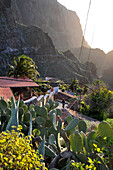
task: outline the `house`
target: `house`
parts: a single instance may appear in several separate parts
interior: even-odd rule
[[[5,100],[10,99],[13,95],[13,97],[18,98],[19,94],[20,95],[21,99],[25,100],[31,98],[33,96],[33,92],[32,88],[34,87],[38,87],[39,85],[32,81],[31,79],[27,78],[23,79],[25,78],[20,78],[4,77],[0,77],[0,98],[3,97],[4,97]]]
[[[50,82],[48,84],[52,86],[53,87],[59,86],[59,80],[57,78],[49,77],[45,77],[45,80]]]

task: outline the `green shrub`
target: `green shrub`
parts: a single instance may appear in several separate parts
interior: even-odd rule
[[[12,132],[4,132],[0,133],[0,168],[7,169],[24,169],[22,170],[31,169],[41,169],[42,165],[43,158],[42,155],[39,155],[39,152],[34,150],[32,144],[29,144],[29,137],[27,136],[25,137],[21,132],[19,133],[14,130],[10,131]]]
[[[101,120],[105,120],[106,119],[108,115],[108,111],[109,107],[111,107],[113,104],[113,91],[108,90],[108,89],[105,85],[104,86],[102,82],[98,81],[97,80],[92,88],[91,92],[87,95],[85,95],[85,103],[89,105],[90,106],[89,108],[89,112],[87,113],[87,117],[88,116],[92,117],[101,121]]]
[[[80,113],[83,114],[88,115],[89,113],[90,106],[85,104],[85,102],[81,101]]]

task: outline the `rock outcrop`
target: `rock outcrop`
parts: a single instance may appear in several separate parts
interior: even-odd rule
[[[55,0],[12,0],[13,4],[12,7],[15,14],[15,17],[18,22],[28,25],[32,25],[39,26],[43,31],[48,33],[52,39],[55,46],[60,50],[64,51],[68,49],[79,47],[81,46],[82,36],[83,38],[83,33],[81,28],[80,21],[76,13],[77,12],[75,12],[68,10],[63,6]],[[84,46],[88,47],[88,46],[87,42],[84,42]]]
[[[104,69],[102,79],[105,83],[109,85],[109,86],[113,91],[113,50],[111,51],[110,52],[106,54],[104,62]]]
[[[99,49],[91,49],[84,47],[82,47],[81,54],[80,53],[80,48],[75,48],[71,49],[72,53],[78,57],[79,57],[79,58],[83,63],[88,62],[86,61],[92,62],[96,65],[97,69],[98,75],[102,75],[103,73],[104,68],[105,66],[105,62],[106,54],[104,53],[105,52]]]
[[[104,69],[108,69],[112,67],[113,67],[113,49],[112,51],[108,52],[105,57],[104,64]]]
[[[51,39],[48,34],[44,32],[40,27],[34,26],[24,25],[17,22],[16,21],[14,17],[11,9],[10,6],[4,5],[0,7],[0,38],[1,36],[0,43],[0,63],[1,61],[0,75],[5,75],[8,70],[8,65],[9,63],[13,64],[13,57],[18,55],[25,54],[33,59],[38,67],[38,70],[41,76],[42,77],[49,76],[56,77],[62,80],[69,82],[73,78],[77,78],[81,81],[82,79],[82,82],[87,83],[93,80],[90,76],[88,71],[85,67],[85,65],[80,63],[77,59],[70,51],[63,53],[56,49]],[[94,74],[93,79],[95,76]]]
[[[105,70],[104,69],[103,75],[101,79],[113,90],[113,66],[109,68]]]
[[[17,21],[26,25],[32,25],[39,26],[43,31],[48,33],[57,49],[58,49],[64,52],[64,51],[71,50],[72,53],[78,57],[79,57],[80,49],[83,36],[83,33],[81,28],[80,21],[76,13],[76,12],[68,10],[67,8],[62,5],[56,0],[29,0],[31,1],[25,0],[12,0],[12,9],[15,15],[15,18]],[[86,41],[84,40],[83,48],[82,48],[80,60],[84,63],[88,61],[89,53],[90,50],[90,61],[96,64],[98,74],[101,75],[103,72],[105,56],[105,54],[102,50],[98,49],[91,49],[91,51]]]
[[[11,8],[11,0],[0,0],[0,9]]]

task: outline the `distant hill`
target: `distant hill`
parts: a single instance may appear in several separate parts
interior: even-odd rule
[[[102,80],[109,85],[109,86],[113,91],[113,51],[110,51],[110,52],[106,54],[104,61],[104,69],[103,73]]]
[[[80,53],[80,48],[73,48],[71,49],[72,53],[78,57],[83,63],[87,62],[88,60],[92,62],[96,65],[97,69],[97,71],[99,75],[102,74],[106,63],[105,61],[106,57],[106,54],[104,53],[105,52],[99,49],[91,49],[84,47],[82,47],[81,54]]]
[[[104,69],[103,75],[101,79],[113,90],[113,66],[109,68],[105,70]]]
[[[113,50],[111,51],[110,52],[106,54],[104,62],[104,66],[106,70],[107,69],[111,67],[113,67]]]

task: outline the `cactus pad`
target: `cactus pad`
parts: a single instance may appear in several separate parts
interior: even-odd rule
[[[56,109],[56,117],[57,115],[62,116],[62,110],[60,109]]]
[[[39,116],[35,118],[35,120],[38,125],[42,125],[42,127],[45,123],[46,122],[45,119]]]
[[[86,163],[87,163],[87,157],[82,153],[78,153],[76,154],[77,158],[81,161],[79,162]]]
[[[73,119],[72,116],[68,116],[66,119],[67,123],[69,124],[72,120]]]
[[[66,131],[68,131],[74,128],[78,125],[79,120],[75,118],[75,119],[72,120],[68,125],[65,130]]]
[[[89,133],[87,137],[87,142],[89,147],[89,145],[90,140],[95,140],[97,136],[97,133],[94,131],[93,131]]]
[[[74,153],[79,152],[83,151],[82,150],[82,140],[80,134],[76,133],[75,135],[73,134],[69,136],[70,146],[72,150]]]
[[[78,126],[79,132],[83,131],[85,134],[87,130],[87,126],[85,122],[86,121],[80,120],[78,124]]]
[[[49,137],[49,144],[51,144],[51,145],[55,143],[55,138],[54,134],[51,134]]]
[[[104,138],[104,137],[108,137],[113,138],[113,131],[109,124],[105,122],[101,122],[98,127],[99,132],[100,136]]]

